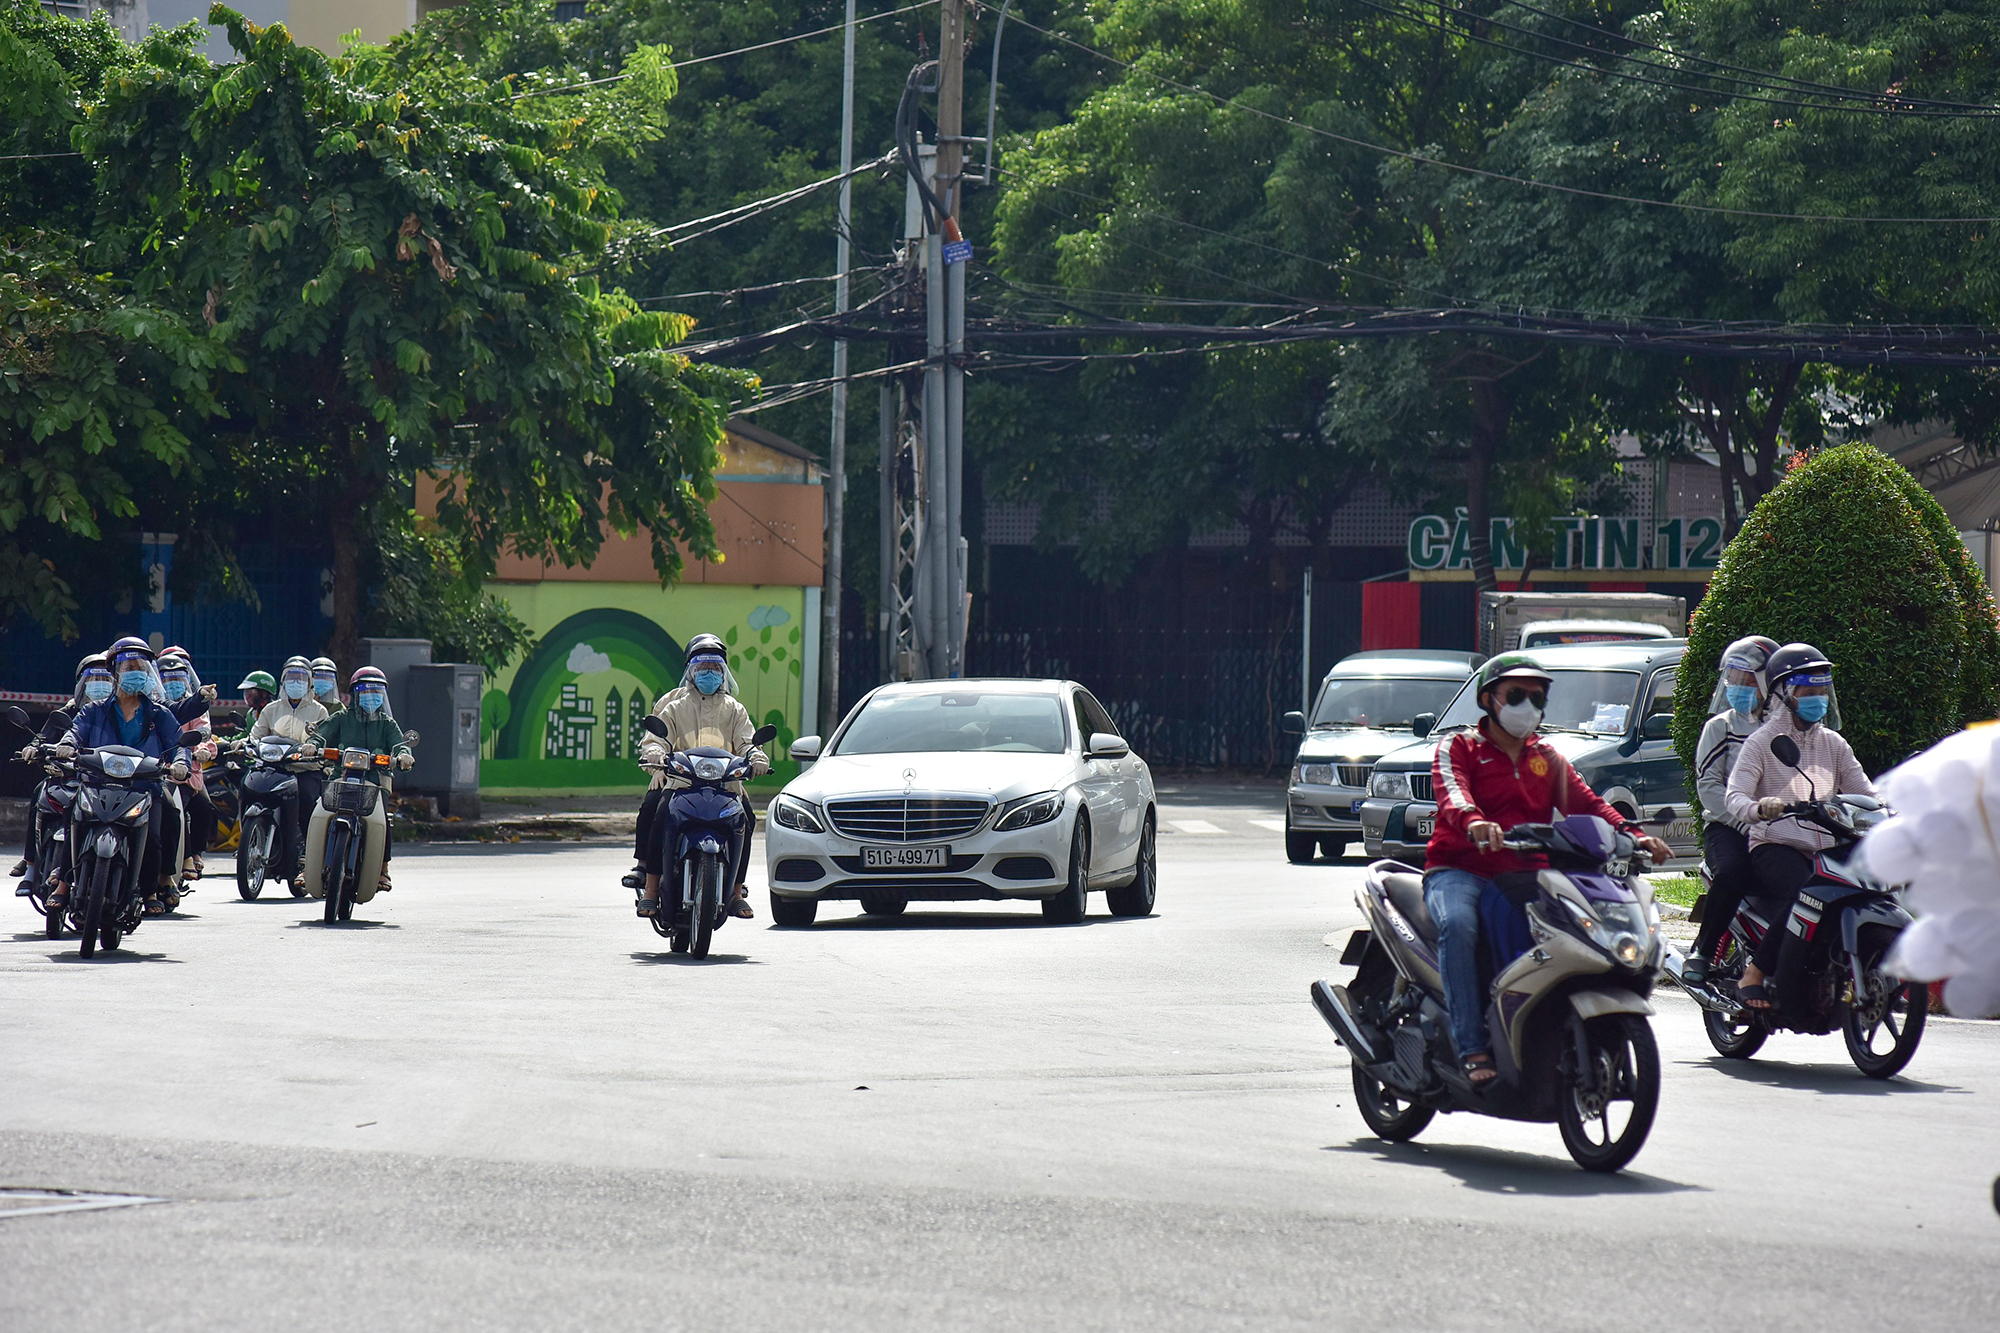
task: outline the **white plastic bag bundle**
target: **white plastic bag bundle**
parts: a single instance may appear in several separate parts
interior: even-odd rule
[[[1907,902],[1919,919],[1902,937],[1886,962],[1889,970],[1914,981],[1944,981],[1943,999],[1952,1013],[1972,1017],[2000,1017],[2000,725],[1985,724],[1949,738],[1886,774],[1878,786],[1896,814],[1877,827],[1863,843],[1861,854],[1869,871],[1885,880],[1909,885]]]

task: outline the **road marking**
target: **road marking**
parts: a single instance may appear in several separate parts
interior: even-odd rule
[[[0,1218],[62,1212],[94,1210],[162,1203],[167,1200],[153,1197],[55,1189],[11,1188],[0,1189]]]
[[[1248,822],[1260,828],[1275,832],[1286,832],[1287,826],[1283,820],[1269,819],[1254,819]]]
[[[1175,819],[1167,821],[1169,826],[1181,833],[1211,835],[1221,834],[1223,830],[1210,822],[1198,819]]]

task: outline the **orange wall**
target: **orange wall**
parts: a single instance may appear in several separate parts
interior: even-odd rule
[[[682,577],[686,583],[816,586],[823,582],[823,488],[816,484],[718,480],[718,496],[709,509],[723,563],[688,561]],[[610,535],[591,567],[566,567],[503,553],[491,578],[503,582],[656,582],[648,536],[642,531],[629,538]],[[427,476],[419,478],[416,501],[419,513],[435,514],[435,482]]]

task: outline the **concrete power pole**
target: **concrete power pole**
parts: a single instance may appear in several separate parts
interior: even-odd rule
[[[944,481],[934,576],[942,594],[935,619],[940,641],[936,673],[947,678],[964,676],[967,626],[967,549],[962,533],[964,372],[958,364],[964,353],[965,264],[971,253],[959,230],[964,184],[963,87],[967,45],[966,0],[942,0],[939,56],[937,188],[947,207],[938,246],[940,265],[930,275],[942,290],[942,344],[931,355],[946,358],[940,369],[942,470]]]
[[[845,466],[848,398],[848,343],[843,339],[835,342],[829,459],[826,556],[824,571],[822,669],[825,679],[822,730],[830,736],[839,722],[842,624]],[[846,0],[840,165],[843,177],[838,190],[835,305],[836,317],[850,310],[850,246],[855,58],[856,0]]]

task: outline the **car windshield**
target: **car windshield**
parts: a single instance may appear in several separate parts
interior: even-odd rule
[[[1463,682],[1459,680],[1380,677],[1331,678],[1325,685],[1311,721],[1314,728],[1380,728],[1409,729],[1416,714],[1439,712]]]
[[[1559,667],[1547,669],[1554,680],[1549,688],[1547,709],[1540,731],[1571,731],[1589,734],[1622,734],[1627,731],[1640,680],[1638,671],[1573,669]],[[1471,727],[1481,718],[1473,682],[1468,682],[1440,719],[1438,732]]]
[[[870,700],[838,739],[832,753],[848,755],[932,752],[1011,752],[1057,754],[1065,751],[1066,739],[1060,700],[1051,695],[1010,692],[983,693],[967,691],[946,693],[879,694]]]

